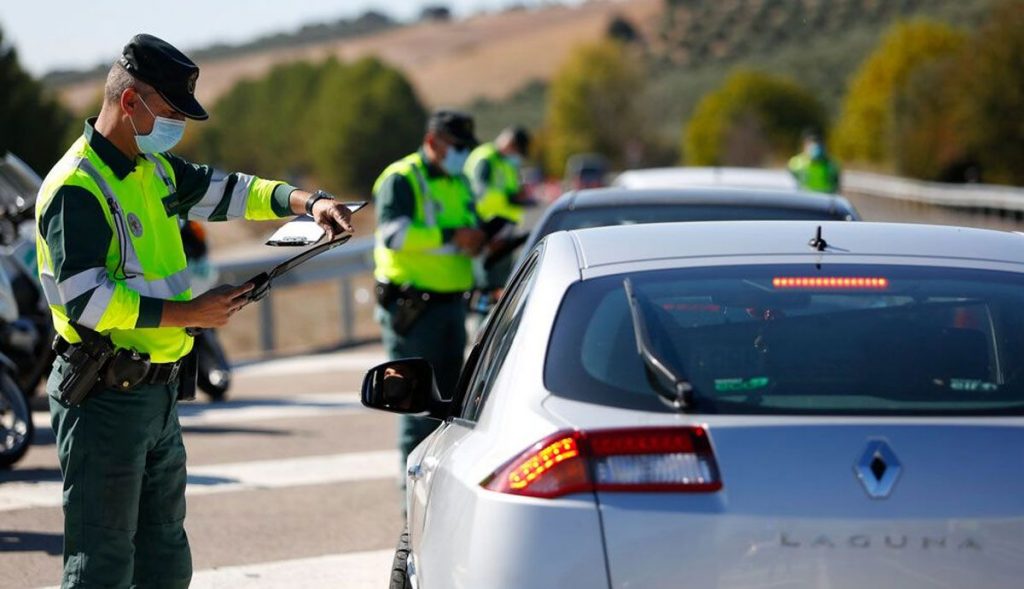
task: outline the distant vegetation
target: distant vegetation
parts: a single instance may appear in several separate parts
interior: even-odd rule
[[[924,20],[915,20],[893,26],[876,49],[853,76],[838,122],[832,142],[836,155],[843,159],[881,164],[890,160],[893,154],[890,146],[894,131],[893,111],[895,98],[906,86],[912,75],[923,65],[955,55],[964,45],[966,35],[945,24]],[[939,92],[940,83],[932,91]]]
[[[392,161],[415,150],[422,138],[426,120],[426,112],[404,74],[374,58],[364,58],[351,64],[330,59],[318,64],[299,62],[276,66],[265,78],[240,83],[214,106],[210,121],[182,149],[184,154],[199,161],[209,161],[228,169],[248,171],[269,177],[284,178],[297,183],[312,178],[324,188],[339,194],[368,194],[377,175]]]
[[[784,161],[799,149],[802,132],[808,129],[820,130],[826,126],[826,114],[823,106],[811,92],[790,79],[748,70],[736,70],[720,88],[705,96],[698,105],[692,118],[685,127],[684,148],[688,164],[703,166],[760,166]]]
[[[2,29],[0,32],[0,157],[10,151],[23,160],[39,174],[44,175],[68,147],[68,139],[74,124],[71,116],[41,85],[22,69],[15,49],[4,41]]]
[[[614,41],[605,41],[590,45],[579,46],[551,80],[545,123],[545,157],[549,170],[559,175],[568,156],[582,152],[598,152],[603,154],[619,167],[636,164],[630,152],[630,145],[642,141],[646,132],[645,119],[634,99],[635,93],[642,92],[644,74],[622,44]]]

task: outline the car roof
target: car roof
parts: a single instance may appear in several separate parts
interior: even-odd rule
[[[830,221],[718,221],[598,227],[567,232],[572,239],[579,269],[608,265],[685,258],[759,257],[818,254],[809,244],[819,227],[828,246],[821,256],[885,256],[909,258],[940,258],[1024,264],[1024,235],[1010,232],[937,225]]]
[[[609,187],[568,192],[551,205],[552,211],[633,205],[714,205],[719,206],[784,208],[824,212],[841,211],[852,212],[853,208],[846,199],[838,196],[795,190],[779,190],[729,187],[700,187],[645,189],[633,189],[618,187]]]
[[[726,186],[750,188],[785,189],[797,189],[797,184],[792,175],[786,170],[736,167],[668,167],[624,171],[612,183],[617,186],[632,188],[665,188],[695,186]]]

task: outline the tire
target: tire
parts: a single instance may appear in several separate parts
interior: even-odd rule
[[[401,535],[396,550],[392,568],[389,589],[411,589],[411,584],[408,575],[407,566],[407,562],[410,550],[409,541],[409,535],[406,528]]]
[[[0,468],[8,468],[22,458],[27,451],[34,438],[34,427],[31,412],[26,401],[25,396],[8,374],[0,372]]]
[[[205,393],[210,396],[211,401],[221,401],[225,398],[231,383],[231,367],[219,342],[216,338],[215,332],[209,331],[202,333],[196,340],[196,344],[198,356],[198,365],[197,386]]]

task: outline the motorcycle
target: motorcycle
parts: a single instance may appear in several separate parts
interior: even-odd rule
[[[194,344],[197,350],[198,368],[197,386],[214,401],[219,401],[224,399],[230,386],[232,373],[230,364],[217,336],[216,330],[206,329],[196,336]],[[219,274],[209,261],[205,233],[203,226],[194,221],[183,221],[181,229],[182,240],[192,279],[193,296],[197,296],[215,286]]]
[[[8,468],[22,458],[34,439],[34,426],[27,396],[17,384],[16,379],[18,372],[17,366],[7,355],[0,351],[0,468]],[[6,345],[8,338],[14,337],[10,328],[18,319],[18,309],[12,284],[6,272],[0,269],[0,334]]]

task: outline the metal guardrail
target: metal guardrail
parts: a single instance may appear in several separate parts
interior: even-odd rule
[[[342,338],[341,345],[355,341],[355,305],[352,278],[369,273],[373,268],[372,252],[373,238],[362,238],[353,240],[346,244],[315,257],[276,280],[270,294],[259,303],[260,321],[260,342],[262,351],[267,354],[275,350],[275,331],[273,307],[274,289],[320,281],[339,280],[341,295],[340,299]],[[279,249],[280,253],[241,260],[216,263],[222,282],[239,284],[260,273],[267,271],[296,254],[297,250]]]
[[[975,184],[947,184],[914,180],[872,173],[851,171],[843,173],[843,191],[879,197],[966,210],[981,210],[990,211],[1004,215],[1024,216],[1024,189],[1006,186]]]

